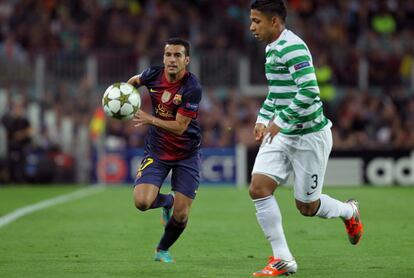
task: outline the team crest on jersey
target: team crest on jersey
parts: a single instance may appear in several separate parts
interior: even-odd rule
[[[176,105],[180,105],[182,102],[182,95],[180,94],[176,94],[173,99],[173,103]]]
[[[165,103],[169,101],[171,97],[171,95],[172,95],[169,91],[165,90],[162,95],[161,100],[164,104]]]

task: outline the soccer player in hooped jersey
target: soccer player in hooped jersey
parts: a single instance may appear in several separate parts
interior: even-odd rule
[[[162,208],[162,220],[165,227],[163,235],[156,249],[155,260],[169,263],[174,261],[170,253],[169,249],[179,237],[186,227],[191,205],[199,185],[200,171],[200,154],[199,150],[201,138],[200,128],[196,119],[202,91],[200,83],[194,75],[186,70],[190,60],[190,46],[187,41],[177,38],[173,38],[166,41],[163,59],[164,67],[151,67],[145,70],[141,74],[134,76],[127,81],[134,86],[147,86],[152,102],[152,115],[140,110],[136,114],[134,119],[136,126],[149,125],[149,129],[145,146],[145,157],[139,167],[135,181],[134,196],[135,205],[141,212],[149,209]],[[160,189],[165,179],[172,169],[171,183],[173,194],[161,194]]]
[[[256,0],[251,4],[250,17],[251,21],[250,30],[257,39],[267,43],[266,52],[265,72],[268,83],[268,94],[259,112],[254,131],[255,140],[262,142],[254,164],[249,192],[256,208],[257,219],[266,237],[270,243],[273,253],[264,269],[253,273],[253,276],[274,276],[294,274],[297,270],[297,264],[288,247],[284,234],[280,209],[273,194],[278,185],[285,183],[290,173],[295,173],[294,194],[297,209],[305,216],[317,216],[323,218],[341,218],[344,222],[351,244],[357,244],[362,236],[363,229],[359,214],[358,203],[352,199],[342,202],[322,193],[325,172],[332,145],[331,122],[324,116],[322,103],[319,97],[319,90],[310,52],[304,41],[285,27],[286,7],[283,0]]]

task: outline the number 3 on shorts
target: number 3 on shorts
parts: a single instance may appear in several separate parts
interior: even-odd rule
[[[312,189],[316,189],[318,185],[318,176],[319,175],[315,174],[310,177],[313,179],[314,185],[311,186]]]

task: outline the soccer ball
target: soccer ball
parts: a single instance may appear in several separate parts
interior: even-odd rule
[[[132,119],[134,115],[141,106],[141,100],[140,95],[138,91],[135,87],[127,83],[122,82],[118,83],[115,83],[108,87],[105,92],[102,99],[102,104],[106,115],[113,118],[121,120],[127,120]]]

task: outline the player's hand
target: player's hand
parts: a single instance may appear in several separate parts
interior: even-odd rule
[[[134,117],[133,121],[137,124],[133,125],[136,127],[142,126],[147,124],[151,124],[153,120],[153,116],[145,112],[140,109],[139,109],[134,116]]]
[[[265,129],[266,131],[266,126],[264,124],[258,123],[257,123],[254,128],[254,135],[255,139],[257,142],[261,142],[263,140]]]
[[[268,143],[270,144],[273,140],[274,137],[279,133],[280,129],[274,122],[271,122],[270,124],[265,131],[264,136],[267,137]]]

